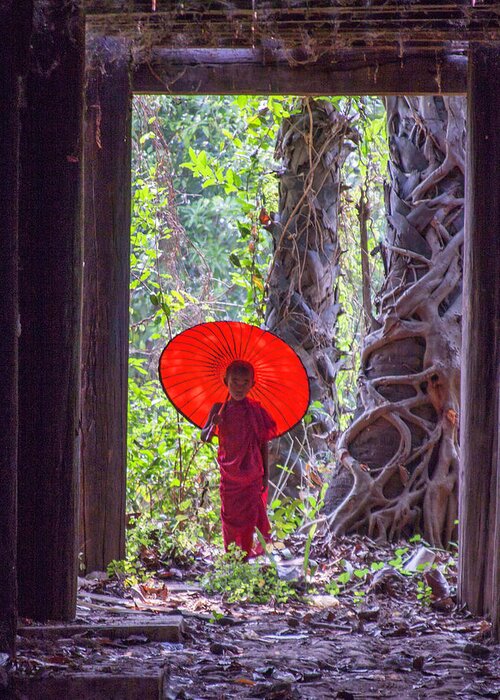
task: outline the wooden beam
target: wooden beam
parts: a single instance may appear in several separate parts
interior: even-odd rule
[[[143,635],[149,641],[163,642],[167,641],[176,643],[182,641],[185,628],[183,616],[169,614],[160,619],[137,622],[122,621],[115,623],[99,624],[101,623],[82,624],[34,626],[20,626],[18,632],[19,636],[38,639],[56,639],[61,638],[65,639],[82,635],[90,635],[114,639],[125,639],[133,635]]]
[[[466,234],[464,256],[464,282],[461,447],[459,527],[460,531],[459,564],[459,599],[475,614],[486,614],[491,617],[496,638],[500,636],[500,91],[500,43],[495,47],[472,46],[469,59],[468,140],[466,210]]]
[[[145,668],[141,671],[135,670],[131,672],[123,671],[114,673],[109,671],[109,667],[103,672],[96,670],[90,670],[86,672],[76,672],[72,670],[66,673],[48,674],[37,674],[15,678],[15,692],[17,696],[31,700],[47,700],[62,699],[95,700],[99,698],[110,700],[115,699],[140,700],[161,698],[164,694],[164,689],[168,682],[164,676],[168,677],[168,670],[162,670],[159,663],[156,668]]]
[[[163,47],[228,47],[235,48],[259,46],[262,41],[272,40],[288,50],[310,44],[315,50],[355,46],[366,48],[390,44],[407,49],[418,44],[424,51],[450,42],[493,41],[498,37],[500,19],[497,4],[490,1],[473,3],[469,0],[432,0],[402,3],[398,0],[372,0],[369,4],[356,0],[324,0],[283,2],[279,0],[268,0],[251,3],[247,0],[232,0],[231,3],[197,0],[182,3],[169,0],[129,0],[124,4],[123,0],[86,0],[88,30],[103,35],[122,34],[144,48]]]
[[[131,146],[131,95],[129,83],[128,53],[120,41],[108,39],[93,51],[94,66],[88,71],[84,163],[85,220],[82,367],[82,453],[81,492],[81,539],[85,571],[105,570],[111,560],[125,558],[125,542],[128,349],[129,321]]]
[[[0,120],[2,124],[2,136],[0,140],[0,206],[2,213],[2,244],[0,248],[0,432],[0,481],[2,493],[0,512],[0,652],[14,653],[17,619],[17,511],[18,375],[19,294],[18,283],[18,219],[20,106],[22,91],[22,82],[26,69],[33,8],[31,0],[11,1],[2,4],[0,11],[0,43],[2,50],[0,61]]]
[[[336,54],[326,54],[315,64],[308,63],[303,53],[289,54],[287,63],[281,51],[242,49],[236,51],[203,49],[178,51],[156,49],[148,60],[138,64],[132,75],[132,90],[137,93],[200,94],[259,94],[324,95],[461,94],[466,93],[466,57],[460,53],[439,53],[435,55],[407,55],[399,56],[395,53],[384,53],[355,51]]]
[[[38,4],[37,27],[31,36],[32,58],[26,85],[21,137],[21,175],[19,227],[21,332],[19,348],[19,494],[18,561],[19,610],[21,615],[39,620],[73,618],[76,609],[78,476],[79,468],[79,415],[82,253],[81,179],[84,58],[84,20],[80,2],[46,1]]]

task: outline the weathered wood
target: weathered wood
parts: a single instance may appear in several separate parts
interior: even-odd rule
[[[236,47],[260,45],[262,41],[270,40],[287,49],[308,44],[312,55],[326,48],[337,48],[356,46],[362,48],[391,44],[404,50],[410,46],[420,46],[422,50],[429,50],[446,42],[460,42],[474,39],[480,41],[492,40],[498,35],[499,17],[494,3],[474,2],[467,0],[431,0],[403,3],[399,0],[373,0],[368,3],[357,0],[324,0],[283,2],[279,0],[252,2],[245,0],[210,2],[199,0],[181,3],[168,0],[127,0],[87,0],[86,5],[88,25],[91,31],[104,35],[121,34],[137,41],[142,47],[159,46],[215,46]]]
[[[59,625],[37,626],[23,626],[18,628],[18,634],[23,637],[31,637],[41,639],[68,638],[83,634],[88,634],[115,639],[125,639],[131,636],[142,636],[151,641],[161,641],[180,642],[183,632],[183,620],[181,616],[172,615],[159,621],[138,623],[97,624],[85,625]]]
[[[101,45],[102,65],[99,60],[88,72],[84,164],[85,218],[83,323],[82,354],[82,453],[81,490],[81,540],[85,571],[105,570],[111,560],[125,558],[125,524],[127,388],[129,314],[131,147],[131,100],[126,53],[120,58],[121,46],[117,41],[108,40]]]
[[[9,697],[21,697],[25,700],[143,700],[162,700],[163,671],[156,671],[146,671],[140,675],[136,673],[125,673],[115,674],[94,672],[86,673],[74,673],[31,678],[15,678],[12,683],[12,692],[17,694]]]
[[[388,54],[382,51],[355,52],[328,54],[315,63],[308,63],[304,56],[290,53],[286,62],[283,52],[265,51],[261,49],[215,51],[210,49],[182,51],[157,49],[146,61],[138,63],[132,75],[132,89],[138,93],[207,94],[262,94],[321,95],[459,94],[466,92],[466,57],[459,53],[440,53],[430,56]]]
[[[0,206],[2,213],[3,227],[2,244],[0,248],[0,407],[0,481],[2,492],[0,511],[0,652],[14,653],[17,611],[17,582],[16,559],[17,535],[17,452],[18,430],[18,393],[17,386],[18,364],[19,302],[18,277],[18,225],[20,104],[22,84],[21,79],[24,74],[32,16],[32,4],[30,0],[17,3],[11,0],[0,7],[0,121],[2,125],[2,135],[0,139]]]
[[[81,199],[81,169],[84,57],[84,21],[79,3],[64,3],[57,0],[47,0],[37,6],[37,23],[31,40],[32,60],[26,83],[25,108],[22,117],[21,148],[21,178],[19,226],[21,333],[19,345],[19,491],[18,560],[19,609],[21,615],[38,619],[70,619],[76,607],[78,474],[79,460],[79,402],[82,242]]]
[[[497,639],[500,633],[500,386],[500,91],[500,45],[490,48],[472,47],[469,62],[468,139],[467,219],[464,258],[464,284],[462,390],[460,497],[459,521],[460,535],[459,578],[459,597],[473,613],[491,615]]]

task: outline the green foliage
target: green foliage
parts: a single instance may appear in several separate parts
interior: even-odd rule
[[[304,577],[307,577],[309,572],[310,566],[310,552],[313,539],[316,532],[317,526],[315,522],[309,530],[304,549],[304,554],[303,567]]]
[[[266,603],[272,600],[277,603],[283,603],[296,596],[294,589],[286,582],[278,578],[276,567],[272,565],[254,562],[252,563],[245,561],[245,554],[236,545],[230,545],[229,550],[217,558],[214,564],[214,569],[202,578],[201,583],[205,591],[210,594],[221,594],[226,601],[230,603],[241,601],[252,603]]]
[[[245,96],[196,96],[183,98],[136,98],[134,111],[135,155],[134,162],[138,170],[133,189],[135,233],[143,231],[150,240],[166,238],[168,243],[155,247],[174,252],[175,264],[169,272],[168,286],[181,287],[208,306],[203,311],[230,317],[242,307],[245,319],[256,320],[262,316],[265,271],[269,263],[271,242],[266,232],[263,236],[257,223],[261,206],[277,202],[277,181],[275,177],[274,141],[281,118],[288,113],[285,105],[291,98],[277,97],[265,99]]]
[[[130,587],[139,583],[142,583],[147,580],[148,575],[142,565],[137,561],[126,560],[112,560],[107,567],[107,573],[110,578],[115,578],[123,583],[125,587]]]
[[[300,490],[300,498],[295,498],[284,496],[275,498],[269,505],[269,516],[275,536],[279,539],[285,539],[302,527],[307,525],[317,519],[323,507],[328,484],[324,483],[318,493],[305,488]]]
[[[284,96],[241,96],[136,97],[133,104],[133,149],[129,419],[127,500],[129,512],[141,513],[129,535],[129,561],[159,530],[180,545],[201,539],[220,542],[218,478],[213,447],[200,444],[199,431],[177,415],[162,393],[156,373],[160,351],[173,334],[197,322],[228,317],[260,324],[265,311],[266,279],[272,254],[270,237],[259,221],[260,210],[278,211],[278,164],[273,153],[280,122],[301,106],[301,100]],[[358,349],[363,330],[360,320],[360,256],[356,236],[356,201],[363,186],[376,206],[381,200],[381,184],[384,161],[384,118],[381,102],[368,98],[358,99],[328,98],[341,110],[353,117],[364,136],[347,164],[341,225],[344,274],[341,281],[340,300],[343,307],[338,342],[345,354],[344,370],[340,375],[338,388],[346,421],[355,404],[355,376],[359,360]],[[270,507],[275,536],[282,539],[318,516],[324,496],[316,486],[303,490],[301,499],[277,498]],[[369,249],[374,250],[383,230],[378,217],[371,216]]]
[[[132,562],[136,561],[138,556],[147,554],[152,563],[153,568],[158,564],[166,565],[172,563],[178,566],[187,566],[193,562],[196,551],[196,543],[199,537],[199,532],[188,525],[182,529],[176,523],[172,526],[165,517],[159,516],[154,519],[147,516],[140,516],[129,525],[130,529],[129,536],[127,540],[127,561]]]
[[[200,444],[199,431],[178,416],[164,396],[156,375],[159,352],[173,334],[196,322],[231,317],[258,323],[264,308],[264,279],[270,257],[270,240],[257,223],[261,205],[277,202],[277,183],[274,173],[274,141],[279,122],[288,112],[285,98],[211,97],[200,96],[188,98],[138,97],[133,104],[133,151],[130,354],[128,468],[127,500],[129,512],[142,513],[129,537],[131,557],[136,549],[136,539],[148,540],[146,518],[178,537],[180,533],[211,541],[219,539],[219,507],[218,480],[213,447]]]
[[[404,568],[404,564],[403,557],[409,552],[408,547],[404,547],[400,548],[397,548],[394,553],[394,557],[388,561],[388,565],[392,567],[401,573],[410,575],[410,572],[407,572]]]
[[[219,511],[218,474],[213,447],[200,441],[198,429],[180,417],[165,396],[157,380],[138,381],[133,375],[129,381],[128,481],[127,486],[127,501],[130,512],[138,513],[160,525],[166,533],[190,532],[190,537],[195,540],[202,538],[208,541],[219,541]],[[144,527],[135,527],[133,533],[144,533]],[[134,364],[136,370],[144,367],[145,361]],[[191,518],[193,513],[197,514],[197,518]]]
[[[393,553],[387,560],[373,561],[367,566],[354,568],[349,561],[343,559],[340,563],[342,571],[325,584],[325,592],[336,596],[349,594],[353,596],[353,602],[358,603],[363,602],[366,596],[366,590],[358,587],[361,582],[368,584],[376,572],[386,567],[391,567],[412,582],[415,588],[415,598],[424,605],[430,605],[432,598],[432,589],[425,580],[425,573],[432,569],[440,569],[446,572],[447,565],[439,567],[437,563],[424,563],[417,566],[416,571],[405,569],[405,563],[411,555],[410,547],[405,546],[396,548]],[[412,544],[417,545],[422,541],[421,535],[415,535],[408,541]]]
[[[426,584],[424,580],[418,580],[417,583],[417,593],[416,598],[424,605],[430,605],[431,601],[432,592],[432,588]]]

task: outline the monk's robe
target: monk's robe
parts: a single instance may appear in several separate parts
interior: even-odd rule
[[[240,401],[229,400],[224,406],[217,429],[219,437],[218,462],[220,470],[220,485],[222,529],[225,549],[233,542],[249,555],[253,553],[252,548],[255,529],[258,528],[266,540],[270,540],[270,525],[267,515],[267,490],[262,490],[264,472],[262,450],[270,439],[276,436],[276,424],[267,412],[258,402],[246,398]]]

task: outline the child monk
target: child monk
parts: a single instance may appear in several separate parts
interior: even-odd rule
[[[229,398],[224,404],[216,403],[211,409],[206,423],[201,433],[202,440],[209,442],[216,431],[219,437],[218,460],[220,475],[221,517],[225,550],[233,542],[244,551],[247,558],[263,552],[260,543],[254,551],[253,543],[256,527],[267,542],[270,538],[270,524],[267,516],[268,466],[268,441],[276,435],[276,424],[266,410],[257,402],[246,397],[255,382],[253,365],[245,361],[235,360],[227,368],[224,381],[228,389]]]

